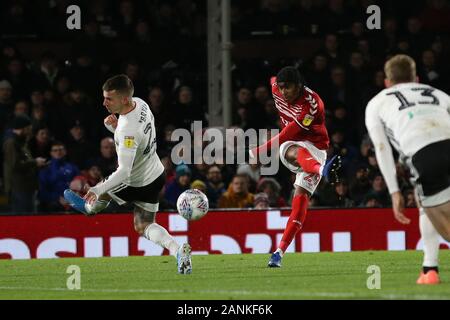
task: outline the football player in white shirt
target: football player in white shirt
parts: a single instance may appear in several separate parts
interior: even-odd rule
[[[133,97],[134,89],[132,81],[125,75],[117,75],[107,80],[103,86],[104,105],[111,115],[104,119],[105,126],[113,133],[118,157],[118,169],[103,181],[88,190],[87,194],[83,198],[69,189],[65,191],[64,196],[73,208],[87,215],[92,215],[104,210],[112,199],[120,205],[127,203],[134,203],[134,229],[142,236],[169,250],[172,255],[176,257],[178,265],[178,272],[182,274],[188,274],[192,272],[191,249],[187,242],[180,247],[167,230],[155,222],[155,215],[159,208],[158,198],[165,181],[164,168],[156,152],[156,137],[154,117],[147,103],[139,98]],[[119,114],[118,120],[115,114]]]
[[[405,55],[396,55],[386,62],[385,67],[386,78],[385,83],[387,88],[374,97],[368,104],[366,110],[366,126],[375,148],[377,158],[380,169],[385,179],[392,198],[393,209],[395,218],[401,223],[407,224],[411,221],[404,215],[404,200],[397,182],[395,165],[390,142],[400,155],[401,162],[405,163],[410,169],[416,194],[420,207],[420,228],[424,244],[424,257],[423,270],[416,283],[423,284],[436,284],[440,282],[438,272],[439,233],[445,240],[450,241],[450,97],[445,93],[428,85],[418,83],[415,61],[410,57]]]

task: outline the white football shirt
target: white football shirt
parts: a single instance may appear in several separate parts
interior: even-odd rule
[[[398,187],[395,172],[395,164],[389,142],[393,145],[400,155],[406,159],[410,158],[418,151],[428,145],[443,140],[450,139],[450,97],[445,93],[428,85],[417,83],[401,83],[386,89],[377,94],[367,105],[365,119],[367,129],[374,145],[379,166],[387,183],[390,193],[398,191]]]
[[[147,103],[141,99],[134,97],[133,101],[136,105],[135,109],[124,115],[120,115],[118,119],[118,125],[114,132],[114,137],[118,159],[118,169],[102,182],[90,189],[98,196],[109,191],[116,191],[126,186],[139,187],[145,186],[151,183],[163,173],[164,167],[159,158],[156,152],[156,132],[155,128],[154,117]],[[111,131],[111,126],[107,128]]]

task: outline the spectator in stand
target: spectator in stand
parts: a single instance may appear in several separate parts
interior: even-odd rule
[[[41,127],[49,127],[51,123],[50,122],[45,106],[41,105],[37,105],[32,108],[31,117],[32,125],[34,130]]]
[[[415,208],[417,207],[417,203],[415,198],[414,189],[409,189],[405,191],[405,207],[410,208]]]
[[[413,48],[412,56],[417,59],[420,53],[430,45],[430,41],[428,36],[423,32],[422,23],[420,19],[416,16],[410,16],[407,21],[407,40],[410,44],[414,44]]]
[[[74,63],[69,67],[67,72],[70,78],[73,85],[70,89],[69,93],[75,88],[89,96],[96,96],[98,93],[98,89],[101,85],[99,80],[100,78],[100,74],[99,65],[95,61],[95,51],[92,50],[92,48],[85,48],[81,47],[74,50]],[[96,109],[101,110],[100,107]]]
[[[155,118],[155,125],[157,133],[157,136],[161,135],[165,126],[169,123],[173,115],[166,102],[166,98],[163,90],[159,87],[155,86],[149,90],[148,99],[149,105],[152,112]]]
[[[15,99],[22,99],[26,98],[31,88],[32,82],[32,77],[30,73],[25,66],[23,61],[20,57],[11,58],[7,64],[7,70],[6,77],[15,89],[14,96]]]
[[[24,115],[24,116],[28,117],[29,113],[28,112],[28,104],[24,101],[18,101],[14,106],[12,113],[7,115],[6,120],[7,124],[5,125],[5,129],[2,133],[4,138],[9,138],[12,134],[12,129],[11,125],[14,118]]]
[[[367,156],[368,164],[369,176],[372,176],[378,173],[379,172],[379,168],[377,160],[376,155],[373,149],[370,149],[368,153],[368,158]]]
[[[4,129],[6,124],[8,120],[9,115],[13,113],[12,87],[9,81],[5,80],[0,80],[0,132]]]
[[[29,105],[27,101],[25,100],[19,100],[15,103],[13,117],[16,117],[20,115],[24,115],[29,116]]]
[[[350,198],[349,193],[349,189],[346,180],[342,179],[334,185],[334,191],[328,203],[329,206],[341,208],[346,208],[353,207],[354,205],[354,201]]]
[[[256,191],[257,184],[261,176],[261,168],[259,164],[240,164],[237,169],[236,173],[240,175],[244,175],[248,177],[248,187],[249,191],[253,192]]]
[[[51,150],[51,159],[49,165],[39,172],[39,207],[40,211],[51,212],[65,210],[68,208],[63,196],[64,190],[68,188],[73,178],[79,174],[79,170],[76,165],[66,160],[66,149],[63,143],[56,141],[52,143]]]
[[[4,184],[5,192],[9,198],[10,209],[14,213],[29,213],[35,211],[35,205],[36,193],[38,189],[38,185],[37,170],[47,165],[47,159],[40,157],[34,158],[31,153],[28,147],[28,142],[32,134],[32,128],[30,119],[26,116],[22,115],[13,119],[12,124],[13,135],[5,140],[3,147],[4,158],[3,167]]]
[[[267,121],[267,128],[281,128],[280,117],[278,116],[278,112],[276,108],[275,103],[273,99],[268,99],[264,105],[264,110],[266,115]]]
[[[191,167],[192,167],[192,178],[193,180],[197,180],[206,181],[207,180],[206,175],[207,177],[208,166],[202,159],[201,157],[197,159]]]
[[[326,31],[326,27],[322,12],[320,7],[316,5],[312,0],[293,1],[293,5],[298,7],[294,13],[294,17],[295,25],[300,35],[310,35],[317,36],[318,34],[322,34]]]
[[[268,209],[270,206],[269,198],[268,198],[267,194],[262,192],[263,193],[259,193],[255,194],[254,199],[254,208],[257,209]]]
[[[118,31],[119,37],[123,39],[130,39],[132,36],[137,17],[137,11],[135,7],[135,3],[130,0],[122,0],[119,4],[119,14],[114,20],[116,23],[114,29]]]
[[[23,3],[19,1],[14,1],[10,2],[2,3],[2,19],[0,23],[0,27],[3,35],[9,36],[16,35],[32,36],[36,36],[36,32],[37,28],[32,17],[32,13],[26,10],[30,8]],[[6,13],[3,13],[4,9]]]
[[[86,194],[88,189],[96,185],[103,180],[103,175],[102,177],[101,171],[99,167],[95,165],[91,165],[87,170],[83,170],[80,175],[75,176],[71,182],[69,188],[74,191],[77,192],[82,196]]]
[[[350,33],[347,37],[346,42],[345,44],[346,48],[354,48],[358,46],[358,42],[363,39],[364,39],[365,33],[365,25],[361,22],[362,20],[360,21],[355,21],[351,24]]]
[[[369,177],[369,173],[368,169],[366,165],[360,164],[355,173],[353,180],[350,185],[350,196],[354,201],[356,205],[360,205],[363,201],[366,194],[370,191],[371,187]]]
[[[398,39],[398,24],[396,18],[391,16],[384,19],[381,30],[382,32],[380,39],[378,39],[376,43],[380,45],[376,46],[381,50],[380,54],[382,55],[391,52],[395,51],[396,46]]]
[[[78,122],[86,129],[90,127],[92,132],[93,126],[89,125],[94,121],[92,118],[95,113],[91,104],[89,97],[79,88],[74,87],[70,91],[70,93],[65,96],[63,102],[53,114],[52,116],[51,127],[52,131],[58,139],[66,141],[70,138],[70,134],[67,128],[71,128],[74,122]]]
[[[106,137],[101,140],[100,145],[100,155],[97,159],[92,159],[88,162],[98,165],[101,170],[103,176],[106,177],[110,175],[117,169],[118,165],[116,152],[114,139],[110,137]]]
[[[234,124],[244,129],[252,128],[252,122],[251,115],[255,113],[255,109],[258,109],[254,106],[253,99],[253,95],[252,90],[248,87],[244,86],[239,88],[236,94],[236,101],[233,109],[237,112],[233,114],[235,115],[233,122]],[[261,113],[260,109],[258,113]]]
[[[336,66],[331,69],[331,80],[330,95],[328,99],[327,104],[343,103],[344,105],[348,106],[350,111],[353,110],[356,103],[354,102],[359,97],[355,97],[356,92],[352,92],[347,83],[346,70],[341,66]]]
[[[320,53],[315,55],[312,61],[312,64],[310,68],[307,72],[305,76],[309,86],[313,88],[320,88],[320,92],[321,96],[329,98],[330,92],[330,73],[327,56]]]
[[[344,131],[338,128],[332,128],[329,130],[330,142],[331,147],[332,146],[334,155],[340,155],[342,160],[342,171],[346,173],[350,173],[352,169],[354,164],[357,160],[358,153],[357,149],[350,144],[347,140]]]
[[[52,141],[50,133],[49,128],[44,126],[42,127],[38,127],[33,129],[34,135],[31,139],[29,143],[29,148],[31,153],[34,158],[40,157],[48,159],[50,158],[50,153]]]
[[[273,125],[273,121],[269,112],[268,114],[265,109],[265,105],[267,101],[272,100],[268,87],[265,85],[258,85],[254,91],[254,102],[252,103],[248,113],[249,119],[250,120],[249,124],[252,128],[257,129],[262,129],[267,127]]]
[[[248,191],[248,186],[247,177],[243,175],[235,175],[232,180],[227,190],[219,199],[218,204],[218,208],[244,208],[253,207],[254,195]]]
[[[184,128],[190,131],[191,126],[194,121],[202,121],[203,126],[206,127],[206,122],[205,115],[203,109],[194,99],[192,90],[190,86],[183,85],[178,88],[175,93],[176,99],[175,103],[172,110],[176,117],[172,119],[173,124],[178,128]]]
[[[178,198],[180,194],[189,188],[191,183],[191,171],[189,167],[185,164],[179,164],[176,168],[176,177],[173,181],[166,185],[164,197],[171,206],[175,206]]]
[[[348,137],[348,142],[355,142],[356,137],[354,137],[354,126],[349,126],[349,117],[347,107],[341,103],[338,103],[334,108],[332,112],[332,122],[327,126],[331,129],[337,130],[343,133],[344,137]]]
[[[31,108],[34,108],[38,106],[45,106],[45,98],[42,90],[37,88],[33,88],[35,89],[32,89],[30,95],[29,94],[31,104]]]
[[[129,60],[131,61],[126,62],[123,69],[124,69],[124,74],[125,74],[132,80],[134,88],[134,95],[138,97],[144,97],[147,92],[147,86],[145,82],[143,71],[141,67],[138,62],[134,60]]]
[[[391,205],[391,198],[386,186],[384,179],[380,172],[376,172],[378,173],[375,173],[371,181],[372,188],[371,186],[371,188],[366,196],[366,201],[367,203],[367,198],[372,199],[376,199],[379,204],[383,207],[387,207]]]
[[[327,27],[328,32],[335,32],[339,33],[348,32],[351,22],[353,19],[352,15],[352,11],[348,10],[344,7],[344,0],[329,0],[328,4],[323,13],[323,18],[326,24],[326,29]]]
[[[48,51],[44,53],[41,57],[41,61],[39,65],[39,70],[37,70],[35,77],[36,78],[35,82],[38,88],[42,90],[53,87],[56,79],[60,72],[56,55]]]
[[[217,208],[218,201],[222,194],[226,191],[224,183],[222,179],[222,174],[220,169],[218,165],[213,165],[208,168],[207,174],[206,187],[206,194],[209,200],[210,208]]]
[[[69,138],[67,144],[67,151],[68,157],[78,168],[82,170],[86,168],[87,164],[87,160],[86,155],[94,154],[94,149],[92,145],[85,135],[85,130],[81,124],[77,120],[69,128]]]
[[[383,207],[381,203],[379,201],[377,197],[373,194],[370,193],[366,195],[365,196],[363,200],[363,201],[359,207],[368,208],[379,208]]]
[[[164,167],[166,180],[166,185],[173,181],[175,179],[176,175],[173,163],[170,158],[171,157],[166,155],[164,156],[160,156],[161,161]]]
[[[350,81],[350,85],[353,92],[360,92],[369,85],[370,81],[371,70],[369,70],[365,64],[364,58],[361,52],[357,51],[353,51],[350,56],[347,74]]]
[[[366,106],[368,102],[377,94],[381,91],[385,89],[384,80],[385,79],[384,72],[383,70],[377,70],[374,74],[372,78],[372,82],[367,86],[363,89],[362,96],[362,105]]]
[[[260,179],[257,185],[256,190],[256,191],[260,193],[264,193],[268,196],[269,202],[269,206],[272,207],[286,207],[287,205],[286,201],[284,199],[280,194],[281,190],[281,185],[273,178],[272,178],[265,177]]]
[[[158,142],[158,153],[163,154],[171,154],[172,150],[179,142],[180,141],[172,141],[171,137],[173,132],[176,128],[173,124],[169,124],[165,126],[161,135],[157,136]]]
[[[256,101],[259,105],[259,107],[263,106],[266,102],[267,100],[271,99],[271,95],[267,86],[265,85],[258,85],[254,91],[254,97]]]
[[[65,95],[69,94],[72,85],[72,81],[70,79],[67,75],[60,75],[56,80],[55,87],[57,98],[60,102],[62,102]]]
[[[440,72],[437,63],[434,51],[432,50],[426,50],[422,52],[421,61],[421,67],[419,70],[419,78],[421,82],[428,84],[439,89],[443,89],[443,76]]]
[[[333,66],[336,65],[342,64],[344,61],[343,55],[340,46],[339,40],[336,34],[328,33],[330,34],[325,35],[323,48],[319,51],[320,54],[325,56],[328,61],[329,64]]]

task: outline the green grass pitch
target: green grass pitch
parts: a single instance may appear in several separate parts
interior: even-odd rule
[[[193,273],[189,275],[177,275],[175,258],[169,256],[151,257],[101,258],[82,258],[35,260],[0,260],[0,299],[199,299],[263,299],[395,299],[450,299],[450,250],[440,250],[440,271],[442,284],[435,286],[420,286],[415,284],[422,261],[422,251],[388,252],[378,251],[342,253],[319,253],[287,254],[283,260],[283,267],[279,269],[270,269],[266,267],[269,254],[218,255],[193,256]],[[81,271],[81,290],[68,290],[66,284],[68,277],[67,268],[71,265],[78,265]],[[367,285],[368,274],[366,269],[371,265],[378,265],[381,270],[381,289],[368,290]]]

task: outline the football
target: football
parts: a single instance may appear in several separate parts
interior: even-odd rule
[[[177,202],[177,209],[179,214],[184,218],[190,221],[197,220],[205,216],[209,209],[209,203],[208,199],[205,194],[201,191],[197,189],[190,189],[185,191],[178,197]]]

